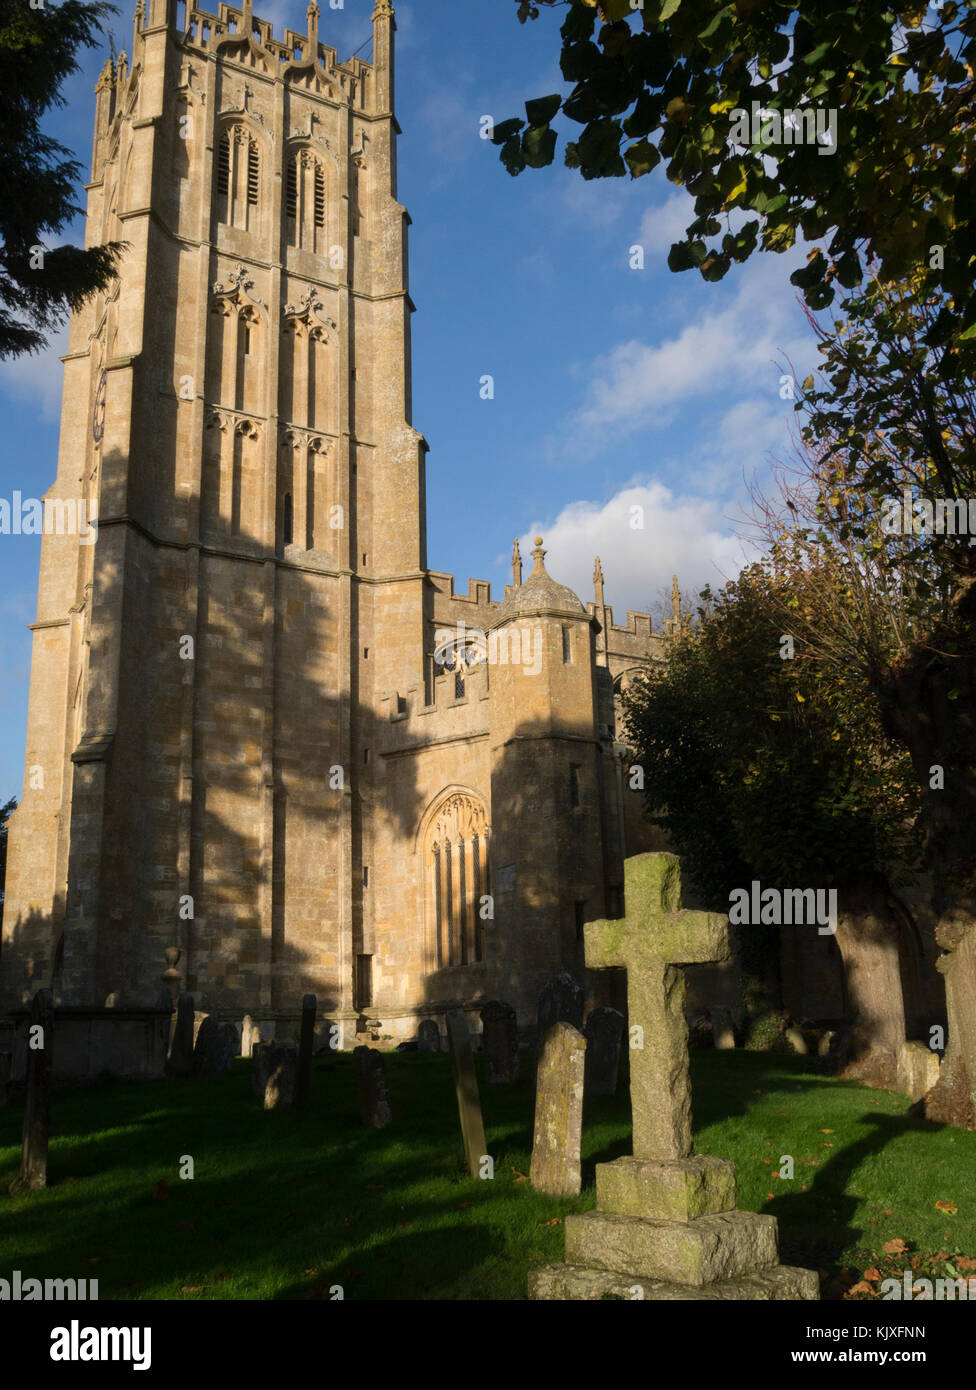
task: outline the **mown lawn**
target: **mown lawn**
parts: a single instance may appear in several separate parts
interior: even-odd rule
[[[55,1092],[48,1190],[26,1197],[6,1194],[18,1170],[22,1103],[0,1110],[0,1277],[98,1277],[100,1299],[328,1299],[333,1284],[355,1299],[524,1299],[528,1269],[563,1257],[563,1215],[594,1206],[593,1165],[630,1151],[626,1077],[616,1099],[589,1102],[583,1129],[584,1191],[576,1200],[537,1195],[528,1184],[533,1104],[531,1059],[523,1053],[523,1079],[513,1088],[482,1088],[488,1147],[496,1162],[493,1181],[471,1180],[464,1169],[449,1058],[410,1052],[386,1056],[395,1124],[380,1134],[364,1130],[359,1121],[351,1055],[315,1059],[310,1113],[264,1112],[250,1094],[250,1062],[237,1060],[232,1076]],[[907,1098],[813,1075],[803,1059],[751,1052],[692,1053],[697,1148],[737,1162],[741,1207],[779,1215],[782,1260],[822,1270],[827,1293],[839,1293],[838,1269],[860,1271],[884,1261],[883,1243],[899,1238],[921,1256],[976,1256],[976,1136],[907,1117]],[[794,1158],[794,1180],[775,1178],[783,1154]],[[180,1162],[192,1156],[194,1180],[180,1180]]]

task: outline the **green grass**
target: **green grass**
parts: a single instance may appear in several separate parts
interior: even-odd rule
[[[330,1285],[341,1284],[348,1299],[524,1299],[528,1270],[563,1257],[563,1216],[594,1206],[593,1165],[630,1151],[626,1078],[617,1097],[588,1103],[583,1136],[583,1193],[571,1201],[535,1194],[528,1182],[534,1090],[527,1056],[517,1086],[482,1089],[488,1147],[497,1162],[493,1181],[471,1180],[464,1171],[449,1059],[415,1052],[386,1057],[395,1124],[381,1133],[366,1132],[359,1121],[351,1056],[316,1059],[309,1115],[263,1111],[250,1094],[250,1062],[238,1060],[231,1076],[55,1092],[48,1190],[25,1197],[6,1195],[19,1163],[21,1103],[0,1111],[0,1276],[98,1277],[100,1298],[203,1299],[329,1298]],[[909,1118],[907,1098],[813,1075],[800,1058],[741,1052],[693,1052],[697,1149],[735,1160],[742,1207],[777,1214],[783,1260],[828,1272],[846,1264],[860,1271],[877,1260],[884,1242],[898,1236],[913,1250],[976,1254],[976,1136]],[[795,1158],[795,1181],[773,1179],[785,1153]],[[194,1159],[194,1180],[178,1178],[183,1155]],[[938,1200],[957,1203],[955,1216],[935,1209]],[[168,1183],[169,1197],[153,1196],[158,1182]]]

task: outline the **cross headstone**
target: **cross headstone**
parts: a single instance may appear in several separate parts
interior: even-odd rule
[[[439,1052],[441,1048],[441,1038],[439,1026],[434,1018],[424,1018],[419,1024],[417,1033],[418,1043],[418,1050],[422,1052]]]
[[[50,1122],[51,1075],[54,1034],[54,1002],[51,990],[43,989],[36,992],[32,1000],[27,1039],[27,1060],[26,1097],[22,1136],[22,1150],[20,1174],[10,1186],[11,1193],[44,1189],[46,1185]]]
[[[558,1021],[568,1022],[579,1031],[583,1028],[584,993],[568,973],[564,971],[548,979],[540,994],[537,1019],[537,1050],[541,1054],[547,1032]]]
[[[516,1010],[509,1005],[498,1001],[489,1001],[480,1010],[482,1025],[482,1050],[484,1058],[486,1079],[489,1085],[512,1084],[518,1080],[519,1068],[518,1031]]]
[[[317,1005],[317,1000],[315,994],[305,994],[303,998],[298,1059],[298,1069],[295,1098],[295,1109],[303,1110],[307,1107],[309,1098],[312,1060],[314,1045],[314,1030]]]
[[[463,1010],[450,1010],[446,1016],[447,1032],[451,1056],[462,1135],[468,1169],[473,1178],[479,1176],[481,1161],[487,1152],[480,1099],[468,1024]]]
[[[393,1119],[388,1092],[383,1053],[362,1044],[353,1049],[354,1065],[362,1120],[367,1127],[378,1129],[389,1125]]]
[[[623,1015],[616,1009],[609,1007],[598,1007],[591,1010],[587,1017],[584,1032],[586,1040],[585,1079],[585,1092],[589,1095],[615,1095],[617,1088],[621,1040],[625,1021]]]
[[[533,1147],[530,1171],[531,1185],[538,1190],[561,1196],[577,1195],[581,1189],[580,1154],[583,1110],[585,1039],[578,1029],[561,1020],[550,1028],[543,1044],[538,1068]]]
[[[719,914],[688,911],[681,909],[680,864],[674,855],[646,854],[627,860],[626,917],[592,922],[584,927],[585,960],[588,968],[626,967],[630,1037],[630,1084],[633,1119],[633,1156],[639,1159],[683,1159],[692,1154],[691,1096],[683,966],[726,959],[729,951],[728,920]]]

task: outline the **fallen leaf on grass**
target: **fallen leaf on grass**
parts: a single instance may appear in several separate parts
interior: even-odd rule
[[[318,1268],[311,1268],[303,1270],[303,1276],[308,1277],[313,1277],[318,1274]]]
[[[771,1165],[774,1161],[768,1158],[765,1158],[760,1161],[764,1164]]]
[[[511,1170],[515,1175],[515,1181],[517,1182],[526,1181],[527,1179],[526,1175],[520,1172],[513,1167],[512,1166]]]
[[[155,1183],[153,1190],[153,1199],[167,1199],[170,1195],[170,1190],[166,1180],[160,1180]]]
[[[541,1227],[552,1227],[561,1224],[562,1218],[557,1217],[543,1223],[539,1223]]]
[[[861,1281],[851,1287],[848,1291],[849,1294],[856,1294],[861,1293],[874,1294],[875,1290],[868,1283]]]
[[[184,1294],[196,1294],[202,1292],[202,1286],[181,1286],[180,1292]]]
[[[951,1201],[945,1200],[940,1200],[935,1203],[936,1209],[946,1214],[956,1214],[958,1210],[957,1204]]]
[[[882,1248],[885,1254],[902,1254],[906,1252],[908,1247],[903,1239],[895,1238],[885,1243]]]
[[[833,1128],[822,1128],[820,1132],[827,1134],[835,1132]]]
[[[872,1267],[864,1272],[864,1279],[870,1281],[878,1281],[881,1279],[881,1275],[877,1268],[872,1266]]]
[[[775,1194],[771,1193],[767,1193],[766,1198],[767,1201],[775,1199]]]
[[[826,1142],[822,1142],[820,1146],[830,1149],[834,1147],[833,1143]]]
[[[976,1260],[969,1257],[962,1256],[956,1258],[955,1263],[959,1268],[969,1270],[976,1270]]]

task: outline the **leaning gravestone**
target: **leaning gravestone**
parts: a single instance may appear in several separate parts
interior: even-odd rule
[[[491,1085],[511,1084],[518,1080],[519,1068],[518,1033],[516,1011],[510,1005],[496,1001],[489,1001],[480,1010],[482,1025],[482,1049],[485,1065],[486,1081]]]
[[[252,1089],[266,1110],[283,1109],[293,1105],[297,1070],[297,1052],[293,1044],[259,1043],[252,1048]]]
[[[425,1018],[419,1024],[417,1034],[418,1050],[422,1052],[441,1052],[441,1036],[439,1027],[435,1019]]]
[[[250,1015],[245,1015],[242,1022],[241,1035],[241,1056],[245,1058],[251,1058],[254,1044],[260,1037],[259,1033],[255,1037],[255,1029]]]
[[[559,1196],[576,1196],[581,1189],[580,1147],[581,1143],[586,1039],[576,1028],[563,1020],[551,1026],[545,1038],[538,1068],[533,1147],[530,1170],[530,1182],[537,1190]]]
[[[53,1049],[54,1000],[51,990],[41,989],[33,997],[27,1037],[27,1054],[26,1100],[23,1125],[21,1166],[19,1176],[10,1186],[11,1193],[39,1190],[46,1188],[50,1121],[51,1072]]]
[[[314,1045],[314,1031],[317,1002],[315,994],[307,994],[303,996],[298,1059],[298,1069],[295,1099],[295,1106],[299,1111],[307,1108],[310,1090],[311,1068]]]
[[[463,1010],[452,1010],[446,1014],[447,1031],[466,1161],[470,1175],[477,1178],[480,1174],[481,1162],[487,1153],[480,1099],[469,1030]]]
[[[624,1026],[624,1016],[617,1010],[610,1007],[598,1007],[589,1012],[584,1030],[586,1041],[585,1078],[585,1092],[589,1095],[611,1096],[616,1094],[617,1087],[621,1042]]]
[[[181,995],[177,1002],[176,1014],[172,1017],[167,1068],[168,1073],[177,1076],[188,1076],[192,1070],[194,1041],[194,1005],[193,996]]]
[[[727,1007],[716,1006],[710,1010],[713,1033],[713,1039],[715,1050],[734,1050],[736,1045],[731,1013]]]
[[[579,1031],[583,1028],[584,992],[568,973],[564,971],[550,978],[541,991],[538,1004],[537,1027],[537,1051],[540,1055],[549,1029],[557,1022],[566,1021]]]
[[[596,1165],[596,1210],[565,1217],[566,1261],[529,1274],[529,1298],[540,1300],[816,1300],[819,1296],[816,1272],[779,1265],[776,1217],[736,1209],[735,1165],[719,1158],[692,1155],[691,1104],[682,966],[724,959],[729,951],[726,917],[681,910],[679,861],[671,854],[644,854],[625,861],[627,917],[588,924],[583,930],[588,968],[627,967],[634,1156]]]
[[[384,1058],[381,1052],[360,1044],[353,1051],[355,1072],[362,1122],[369,1128],[379,1129],[387,1126],[393,1121],[388,1092]]]
[[[230,1023],[219,1024],[214,1015],[207,1015],[202,1021],[198,1030],[193,1055],[193,1071],[194,1075],[209,1076],[220,1075],[230,1071],[237,1052],[236,1028]]]

